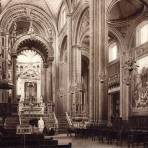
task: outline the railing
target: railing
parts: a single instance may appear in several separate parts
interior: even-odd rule
[[[58,121],[56,116],[54,112],[53,112],[55,123],[56,128],[58,128]]]
[[[70,117],[66,111],[66,118],[70,127],[72,127],[73,126],[72,121]]]

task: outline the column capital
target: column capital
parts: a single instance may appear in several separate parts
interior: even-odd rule
[[[48,63],[52,63],[54,61],[54,57],[53,56],[49,56],[47,59]]]
[[[48,38],[48,42],[51,47],[53,43],[53,40],[54,42],[53,36],[51,36]]]
[[[12,52],[11,55],[12,58],[17,58],[17,53],[16,52]]]
[[[52,65],[52,63],[54,59],[53,57],[48,57],[48,58],[47,62],[44,62],[43,65],[44,68],[47,68]]]
[[[6,33],[5,31],[5,35],[9,35],[9,34],[8,30]]]
[[[82,48],[81,45],[76,45],[78,44],[74,45],[73,44],[72,48],[78,48],[78,49]]]
[[[43,68],[48,68],[48,64],[47,63],[43,63]]]
[[[72,48],[80,50],[84,50],[85,49],[86,50],[88,48],[83,47],[80,45],[73,45]]]

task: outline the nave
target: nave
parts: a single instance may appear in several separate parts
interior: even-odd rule
[[[30,148],[35,147],[40,148],[55,147],[60,148],[91,147],[148,147],[148,0],[0,0],[0,147],[11,148],[9,147]],[[62,141],[64,145],[61,145]]]

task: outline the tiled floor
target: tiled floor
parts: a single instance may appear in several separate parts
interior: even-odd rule
[[[59,144],[67,144],[71,142],[72,144],[72,148],[127,148],[129,147],[125,144],[122,145],[124,146],[118,146],[114,144],[111,144],[113,145],[99,143],[98,141],[93,141],[90,139],[80,139],[73,137],[67,137],[67,136],[63,134],[64,135],[57,135],[53,138],[56,139],[57,139]],[[139,147],[135,147],[134,145],[134,148],[141,148]]]

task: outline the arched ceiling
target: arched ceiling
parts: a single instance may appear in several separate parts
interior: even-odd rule
[[[144,4],[140,1],[142,0],[121,0],[119,1],[118,1],[112,9],[110,13],[109,19],[114,21],[115,20],[124,20],[132,17],[137,15],[141,13],[144,7]]]
[[[16,4],[20,4],[22,3],[34,5],[41,8],[45,11],[51,13],[56,19],[58,14],[58,13],[63,0],[1,0],[2,9],[7,8],[5,7],[9,7]]]

